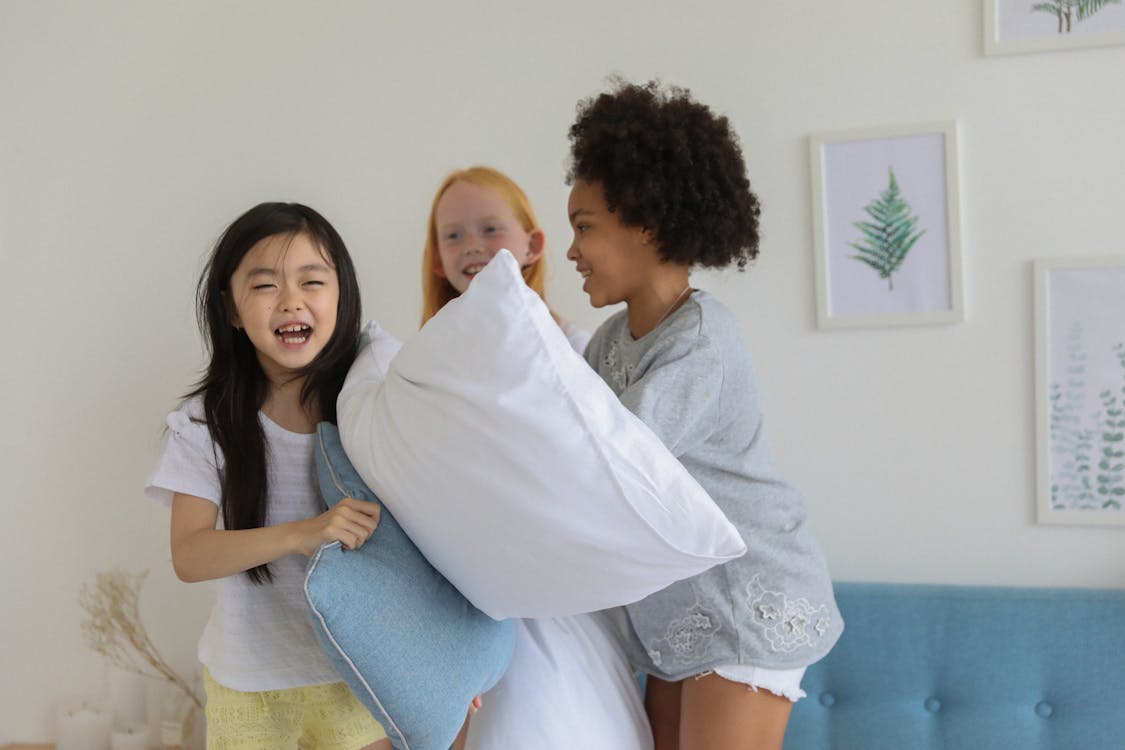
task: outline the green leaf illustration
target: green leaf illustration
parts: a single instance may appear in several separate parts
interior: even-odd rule
[[[893,168],[889,168],[889,186],[878,197],[864,208],[873,221],[862,221],[852,224],[863,233],[862,243],[848,243],[860,253],[851,257],[868,265],[878,273],[880,278],[887,279],[889,290],[893,290],[892,274],[896,271],[919,238],[925,234],[925,229],[913,234],[918,217],[911,215],[911,207],[901,196]]]
[[[1111,4],[1119,4],[1122,0],[1052,0],[1048,2],[1034,3],[1030,12],[1042,12],[1056,16],[1057,22],[1057,31],[1061,34],[1070,32],[1074,20],[1082,21],[1098,12],[1105,6]]]
[[[1066,375],[1064,382],[1051,383],[1049,390],[1050,412],[1049,424],[1051,450],[1060,460],[1056,481],[1051,486],[1051,508],[1063,510],[1087,509],[1100,506],[1093,468],[1096,457],[1098,429],[1095,423],[1101,419],[1100,414],[1092,416],[1084,415],[1087,386],[1087,367],[1090,356],[1085,347],[1082,322],[1073,321],[1064,337],[1067,364],[1064,368]],[[1103,460],[1117,458],[1103,453]],[[1103,473],[1113,470],[1100,467]]]

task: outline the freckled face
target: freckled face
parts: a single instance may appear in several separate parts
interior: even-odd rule
[[[323,349],[335,331],[340,292],[337,273],[325,252],[304,233],[293,235],[275,235],[259,241],[243,258],[231,277],[228,290],[232,324],[245,331],[255,348],[266,375],[275,382],[308,365]]]
[[[435,213],[440,267],[434,271],[444,277],[460,294],[465,291],[474,277],[500,249],[508,249],[522,268],[534,262],[542,255],[545,239],[544,233],[540,229],[525,230],[512,208],[501,194],[490,188],[463,181],[456,181],[448,188],[439,200]]]

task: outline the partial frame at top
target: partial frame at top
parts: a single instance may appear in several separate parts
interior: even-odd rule
[[[1118,0],[982,0],[984,48],[985,55],[1008,55],[1109,46],[1125,44],[1125,3]]]
[[[965,319],[960,229],[957,125],[955,120],[813,134],[810,138],[810,155],[818,320],[820,329],[957,323]]]

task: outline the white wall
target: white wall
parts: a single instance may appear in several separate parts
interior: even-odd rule
[[[347,239],[361,271],[367,313],[403,337],[414,329],[419,311],[419,255],[431,191],[449,169],[483,161],[508,171],[529,189],[551,238],[554,307],[590,328],[605,315],[588,307],[565,259],[566,134],[577,101],[602,89],[610,72],[683,84],[737,123],[754,186],[763,199],[765,238],[760,261],[749,272],[705,276],[702,281],[737,311],[760,371],[778,462],[809,493],[813,520],[837,579],[1125,587],[1125,529],[1035,525],[1031,258],[1125,252],[1123,47],[1007,57],[982,57],[980,0],[942,2],[730,0],[535,3],[513,0],[438,3],[0,0],[0,267],[6,345],[1,374],[3,498],[0,639],[0,742],[53,738],[52,708],[62,698],[97,688],[103,667],[80,639],[77,591],[93,570],[150,568],[142,614],[158,646],[185,672],[194,669],[194,643],[211,603],[206,586],[182,584],[170,573],[166,511],[148,506],[139,492],[159,447],[163,416],[197,375],[201,357],[191,300],[201,260],[226,222],[259,200],[299,200],[323,211]],[[816,131],[949,119],[959,120],[968,321],[952,326],[817,332],[815,310],[807,135]]]

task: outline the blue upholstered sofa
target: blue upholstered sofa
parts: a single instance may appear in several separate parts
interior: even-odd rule
[[[830,655],[808,670],[803,686],[809,695],[793,709],[784,750],[1063,750],[1125,750],[1125,590],[1063,589],[840,583],[835,588],[847,629]]]

